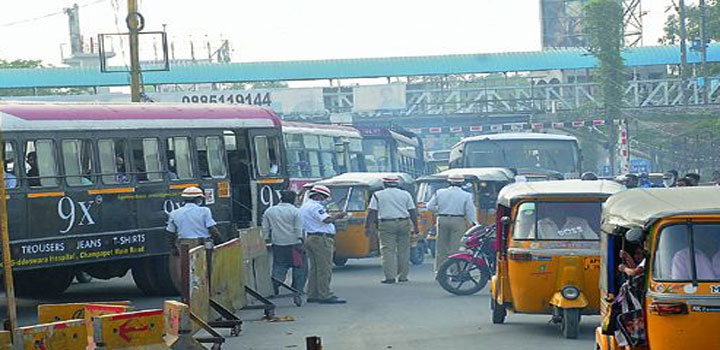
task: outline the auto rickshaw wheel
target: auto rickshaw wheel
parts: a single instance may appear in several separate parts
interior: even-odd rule
[[[340,267],[345,266],[348,260],[348,258],[345,258],[333,257],[333,261],[334,265]]]
[[[578,337],[580,320],[581,316],[580,313],[580,309],[576,308],[570,308],[566,309],[563,309],[563,315],[561,325],[561,329],[564,337],[568,339],[575,339]]]
[[[501,305],[496,302],[495,297],[491,296],[490,299],[490,305],[492,312],[492,320],[493,324],[504,324],[507,313],[505,306]]]

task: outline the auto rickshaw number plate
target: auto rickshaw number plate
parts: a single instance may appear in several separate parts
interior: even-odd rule
[[[599,257],[585,257],[585,262],[584,266],[586,271],[593,270],[599,270],[601,261]]]

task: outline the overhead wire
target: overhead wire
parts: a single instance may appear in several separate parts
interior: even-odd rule
[[[21,20],[14,21],[0,24],[0,28],[9,27],[27,23],[29,23],[64,14],[66,9],[62,8],[64,9],[47,14]],[[82,8],[94,5],[103,2],[108,1],[109,0],[94,0],[77,6],[80,8]]]

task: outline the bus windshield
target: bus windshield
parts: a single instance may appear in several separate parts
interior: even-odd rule
[[[599,239],[600,226],[601,202],[554,202],[526,202],[521,204],[518,209],[513,228],[513,238],[517,240],[591,240],[595,241]]]
[[[576,142],[561,140],[489,140],[487,141],[473,141],[468,143],[464,152],[465,161],[463,163],[465,167],[496,167],[542,169],[553,170],[566,174],[579,172],[579,150]]]
[[[365,139],[363,142],[363,148],[365,152],[365,157],[366,167],[368,172],[388,172],[393,171],[389,144],[388,140],[382,139]]]

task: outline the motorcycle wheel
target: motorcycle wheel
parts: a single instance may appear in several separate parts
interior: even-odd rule
[[[438,270],[438,275],[437,279],[442,288],[451,293],[457,295],[471,295],[476,293],[483,289],[491,276],[486,268],[480,268],[475,264],[459,258],[449,258],[441,264]]]

